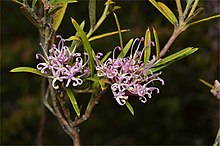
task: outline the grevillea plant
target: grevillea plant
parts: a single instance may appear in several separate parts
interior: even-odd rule
[[[148,1],[156,7],[167,19],[173,26],[173,32],[165,45],[161,49],[156,29],[147,28],[145,36],[129,40],[125,46],[123,44],[122,33],[129,31],[128,29],[121,29],[118,18],[115,12],[119,7],[111,0],[106,0],[105,7],[100,18],[96,20],[96,0],[89,0],[89,10],[90,28],[87,34],[84,30],[85,20],[80,25],[71,17],[71,21],[77,32],[68,38],[63,38],[56,33],[62,21],[68,4],[78,2],[75,0],[33,0],[31,5],[25,0],[21,1],[17,0],[12,0],[20,5],[23,12],[33,25],[39,29],[40,35],[40,45],[43,53],[37,53],[36,58],[39,62],[35,68],[27,67],[20,67],[12,69],[11,72],[29,72],[48,78],[47,82],[42,83],[48,86],[47,91],[43,100],[45,105],[57,118],[65,132],[72,138],[74,145],[80,145],[79,128],[80,124],[89,118],[95,106],[100,100],[107,90],[111,90],[113,99],[121,106],[125,105],[134,116],[134,110],[132,106],[129,102],[129,98],[138,98],[142,103],[146,103],[148,99],[154,96],[154,94],[159,94],[160,90],[156,83],[165,84],[165,80],[160,77],[163,68],[195,52],[199,48],[188,47],[168,56],[165,55],[177,37],[189,27],[195,24],[215,18],[220,17],[220,14],[199,20],[193,21],[194,17],[203,9],[198,7],[199,0],[187,0],[185,1],[175,0],[178,13],[178,18],[164,3],[153,0]],[[111,51],[104,55],[103,52],[97,52],[95,48],[91,46],[90,42],[95,40],[114,35],[119,34],[119,39],[120,45],[116,47]],[[113,13],[117,29],[116,31],[97,35],[93,35],[95,31],[99,28],[108,15]],[[84,112],[80,107],[75,93],[90,93],[91,97]],[[76,114],[71,116],[69,107],[66,104],[70,101]],[[37,10],[37,4],[43,5],[42,15]],[[48,102],[48,96],[50,96],[51,102]],[[212,92],[219,97],[219,93]],[[54,43],[56,39],[59,43]],[[66,96],[69,98],[62,98]]]

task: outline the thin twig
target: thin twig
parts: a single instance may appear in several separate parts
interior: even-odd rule
[[[163,48],[160,53],[160,57],[162,57],[166,54],[168,50],[175,40],[183,30],[181,25],[176,28],[178,29],[175,29],[172,35],[166,44]]]
[[[63,96],[61,97],[62,96],[58,96],[58,99],[59,101],[64,115],[71,127],[73,124],[73,122],[70,116],[70,114],[69,110],[66,106],[66,104]]]
[[[71,129],[68,123],[64,117],[63,116],[60,110],[59,103],[58,105],[57,97],[56,93],[55,93],[53,88],[51,84],[51,82],[49,79],[49,84],[50,92],[52,97],[52,101],[56,116],[62,127],[65,132],[73,139],[74,137],[75,136],[71,135]]]

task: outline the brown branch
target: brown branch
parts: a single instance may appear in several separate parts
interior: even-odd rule
[[[60,124],[63,129],[73,140],[74,145],[76,146],[80,146],[80,137],[78,131],[78,127],[76,126],[71,126],[70,123],[69,124],[66,118],[65,118],[63,114],[68,114],[66,113],[67,111],[66,107],[61,107],[63,106],[65,106],[58,103],[59,100],[58,99],[63,97],[59,97],[58,98],[59,94],[56,94],[51,84],[51,79],[49,79],[49,84],[50,92],[52,99],[53,106],[55,111],[55,114]],[[61,112],[61,108],[62,109],[64,113]]]
[[[178,29],[175,29],[172,35],[166,44],[163,48],[160,53],[160,57],[162,57],[166,54],[170,47],[173,43],[175,40],[180,34],[183,30],[183,29],[181,25],[176,28]]]
[[[63,95],[62,96],[58,96],[58,99],[59,101],[64,115],[71,127],[73,125],[73,121],[71,120],[70,113],[67,107],[66,106],[65,101]]]

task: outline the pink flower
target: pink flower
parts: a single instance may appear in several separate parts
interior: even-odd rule
[[[53,44],[52,48],[49,50],[49,54],[48,56],[44,49],[43,48],[45,57],[44,56],[40,54],[36,54],[36,59],[42,58],[44,62],[42,62],[37,65],[37,69],[41,71],[43,73],[48,75],[52,75],[53,77],[52,85],[54,89],[58,89],[60,85],[58,82],[63,82],[65,83],[65,87],[68,87],[70,83],[72,86],[76,86],[80,85],[84,82],[83,81],[82,77],[86,76],[89,74],[88,63],[88,54],[86,53],[82,54],[85,56],[85,59],[87,55],[87,60],[83,61],[81,53],[75,53],[76,48],[73,49],[73,51],[70,51],[69,47],[65,46],[64,44],[66,40],[62,38],[62,37],[58,35],[57,38],[60,38],[58,45]]]
[[[141,44],[144,40],[144,38],[140,39],[136,38],[133,43],[131,49],[130,56],[125,58],[115,58],[115,51],[116,49],[121,50],[121,49],[118,45],[113,51],[113,57],[108,59],[102,64],[100,63],[96,68],[98,76],[108,78],[111,82],[112,83],[111,88],[113,95],[116,100],[120,105],[124,105],[128,99],[128,95],[139,96],[139,100],[144,103],[147,101],[146,95],[149,98],[151,98],[153,90],[159,93],[159,89],[158,88],[153,86],[151,83],[155,81],[160,81],[162,85],[164,85],[164,81],[158,76],[162,73],[153,73],[151,69],[155,64],[159,62],[158,60],[157,62],[155,56],[153,56],[152,60],[145,64],[142,61],[142,57],[144,50],[146,46],[140,50],[139,49]],[[133,55],[133,52],[134,46],[137,41],[139,41],[136,49]]]

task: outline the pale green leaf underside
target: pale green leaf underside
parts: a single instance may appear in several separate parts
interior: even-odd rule
[[[34,68],[28,67],[18,67],[13,69],[9,72],[26,72],[36,74],[44,77],[48,77],[48,76],[42,73],[40,73],[42,72]]]

